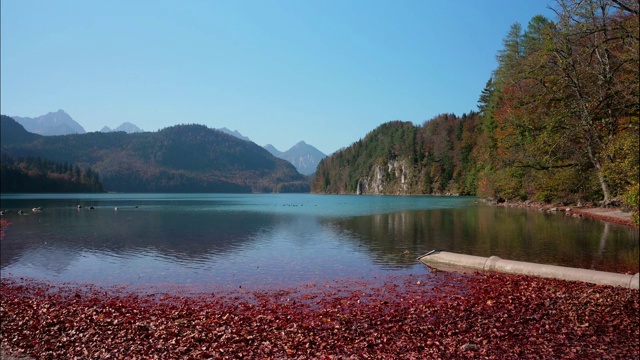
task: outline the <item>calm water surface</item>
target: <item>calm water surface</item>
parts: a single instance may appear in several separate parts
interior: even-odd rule
[[[3,194],[0,199],[0,208],[11,211],[2,218],[11,222],[1,242],[0,264],[2,276],[25,277],[47,280],[113,285],[191,285],[199,287],[279,286],[340,279],[373,279],[390,274],[429,273],[414,258],[433,249],[437,249],[483,256],[497,255],[503,258],[586,268],[631,267],[638,271],[638,230],[590,219],[579,219],[527,210],[498,208],[478,204],[474,198],[453,197],[364,196],[292,194],[84,194],[80,195],[30,194]],[[29,209],[43,206],[45,211],[34,213]],[[17,215],[19,209],[27,211],[28,215]]]

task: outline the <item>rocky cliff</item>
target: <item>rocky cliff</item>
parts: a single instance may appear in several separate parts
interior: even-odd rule
[[[386,194],[401,195],[411,193],[410,188],[409,179],[411,175],[407,161],[395,159],[393,159],[384,164],[375,165],[372,170],[370,176],[359,179],[356,190],[356,194],[361,195],[367,194],[376,195]]]

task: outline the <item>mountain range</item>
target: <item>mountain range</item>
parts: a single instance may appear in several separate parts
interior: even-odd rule
[[[294,166],[285,160],[277,158],[255,143],[241,140],[217,130],[201,125],[177,125],[154,132],[127,133],[121,132],[75,134],[55,136],[43,136],[31,133],[13,119],[3,115],[0,121],[1,129],[1,155],[17,159],[28,157],[45,159],[59,163],[68,163],[84,168],[90,168],[99,173],[105,191],[126,192],[224,192],[228,193],[265,192],[308,192],[310,188],[309,181],[295,170]]]
[[[247,141],[251,141],[250,138],[246,137],[236,130],[233,130],[233,131],[225,127],[221,128],[216,129],[218,130],[228,134],[240,139]]]
[[[283,152],[274,147],[273,145],[269,144],[264,145],[263,148],[270,152],[274,156],[288,161],[295,166],[298,172],[305,175],[310,175],[315,173],[317,167],[321,160],[327,156],[319,150],[311,145],[307,144],[302,140],[289,149]],[[251,141],[250,138],[246,137],[236,130],[230,130],[225,127],[216,129],[246,141]]]
[[[62,110],[59,110],[55,112],[51,112],[34,118],[13,116],[12,118],[24,127],[29,132],[41,135],[52,136],[57,135],[78,134],[82,134],[86,133],[85,129]]]
[[[129,122],[125,122],[120,125],[114,129],[112,129],[107,126],[104,127],[99,131],[104,133],[109,132],[116,132],[120,131],[128,133],[135,133],[142,132],[144,131],[135,125]]]
[[[29,132],[40,135],[49,136],[76,134],[82,134],[87,133],[85,129],[68,114],[63,109],[42,115],[35,118],[15,116],[10,116],[20,124]],[[114,132],[123,131],[127,133],[133,133],[144,131],[130,122],[125,122],[113,129],[105,125],[100,132]]]
[[[59,110],[34,118],[12,116],[12,118],[24,127],[28,132],[45,136],[77,134],[86,134],[85,129],[63,110]],[[278,150],[270,144],[263,146],[274,156],[288,161],[295,166],[298,172],[304,175],[309,175],[314,173],[318,164],[326,155],[321,152],[316,148],[301,141],[288,150],[283,152]],[[99,131],[103,133],[118,132],[124,132],[129,134],[143,132],[139,127],[129,122],[125,122],[114,129],[105,126]],[[220,131],[246,141],[251,141],[248,137],[244,136],[240,132],[223,127],[216,130]]]
[[[277,157],[288,161],[294,165],[300,174],[309,175],[315,173],[317,167],[321,160],[326,157],[326,155],[314,147],[301,141],[285,152],[281,152],[272,145],[268,144],[263,147],[273,155]]]

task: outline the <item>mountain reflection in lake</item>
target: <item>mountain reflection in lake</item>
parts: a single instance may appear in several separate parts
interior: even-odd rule
[[[294,285],[307,282],[329,281],[340,278],[370,279],[387,274],[427,272],[415,259],[432,248],[484,256],[497,255],[503,258],[589,268],[638,268],[638,233],[636,229],[585,219],[577,219],[525,210],[497,208],[477,204],[470,198],[434,197],[350,196],[262,194],[258,195],[167,194],[35,195],[4,195],[1,199],[1,208],[12,211],[3,218],[11,222],[1,243],[0,265],[3,276],[31,277],[43,279],[111,285],[119,284],[150,285],[154,284],[237,287]],[[43,212],[19,216],[16,210],[25,209],[43,205]],[[87,205],[94,205],[96,210],[88,210]],[[84,209],[76,209],[77,204],[85,205]]]

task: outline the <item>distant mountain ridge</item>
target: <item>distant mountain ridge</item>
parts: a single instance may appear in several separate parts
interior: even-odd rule
[[[34,118],[27,117],[13,116],[11,117],[26,129],[25,130],[31,133],[47,136],[51,136],[75,134],[85,134],[86,130],[68,114],[61,109],[55,112],[51,112]],[[142,132],[144,131],[131,122],[125,122],[113,129],[105,125],[100,131],[103,132],[114,132],[123,131],[127,133],[133,133]]]
[[[98,172],[105,191],[128,192],[221,192],[230,193],[263,192],[308,192],[310,188],[308,180],[295,170],[294,166],[286,161],[275,157],[258,145],[201,125],[177,125],[157,131],[128,134],[123,132],[102,133],[98,132],[57,136],[41,136],[29,133],[19,124],[9,117],[1,116],[2,140],[1,153],[14,158],[27,157],[40,157],[60,163],[73,163],[83,167],[90,167]]]
[[[22,125],[26,131],[36,134],[48,136],[55,135],[86,134],[85,129],[62,110],[58,110],[35,118],[21,117],[13,116],[12,118]],[[274,156],[286,160],[295,166],[298,172],[304,175],[309,175],[314,173],[319,163],[326,155],[313,146],[301,141],[291,148],[283,152],[278,150],[272,144],[268,144],[262,147],[270,152]],[[144,132],[139,127],[129,122],[124,122],[116,128],[112,129],[108,126],[104,126],[100,131],[101,133],[122,132],[130,134]],[[251,141],[251,139],[245,136],[236,130],[231,130],[225,127],[214,129],[219,131],[245,141]]]
[[[47,136],[74,134],[82,134],[86,133],[85,129],[61,109],[55,112],[50,112],[44,115],[39,116],[35,118],[12,116],[12,118],[24,127],[28,132]]]
[[[267,145],[262,146],[273,155],[277,157],[279,157],[284,153],[280,151],[272,145],[271,144],[267,144]]]
[[[217,130],[233,136],[240,139],[247,141],[251,141],[250,138],[246,137],[236,130],[233,130],[233,131],[225,127],[221,128],[218,128]]]
[[[318,163],[327,156],[316,148],[311,145],[307,144],[303,141],[301,141],[289,149],[283,152],[279,150],[270,144],[264,145],[263,148],[270,152],[274,156],[286,160],[295,166],[296,170],[303,175],[309,175],[315,173]],[[232,131],[226,128],[222,128],[218,130],[244,140],[251,141],[249,138],[243,135],[236,130]]]
[[[288,150],[275,156],[288,161],[294,165],[300,174],[309,175],[315,173],[317,167],[321,160],[327,156],[316,148],[302,141],[300,141]],[[271,146],[273,150],[278,151],[275,147]]]
[[[104,133],[111,132],[117,132],[122,131],[128,133],[135,133],[142,132],[144,131],[135,125],[129,122],[125,122],[120,125],[114,129],[109,128],[108,126],[105,126],[99,131]]]

